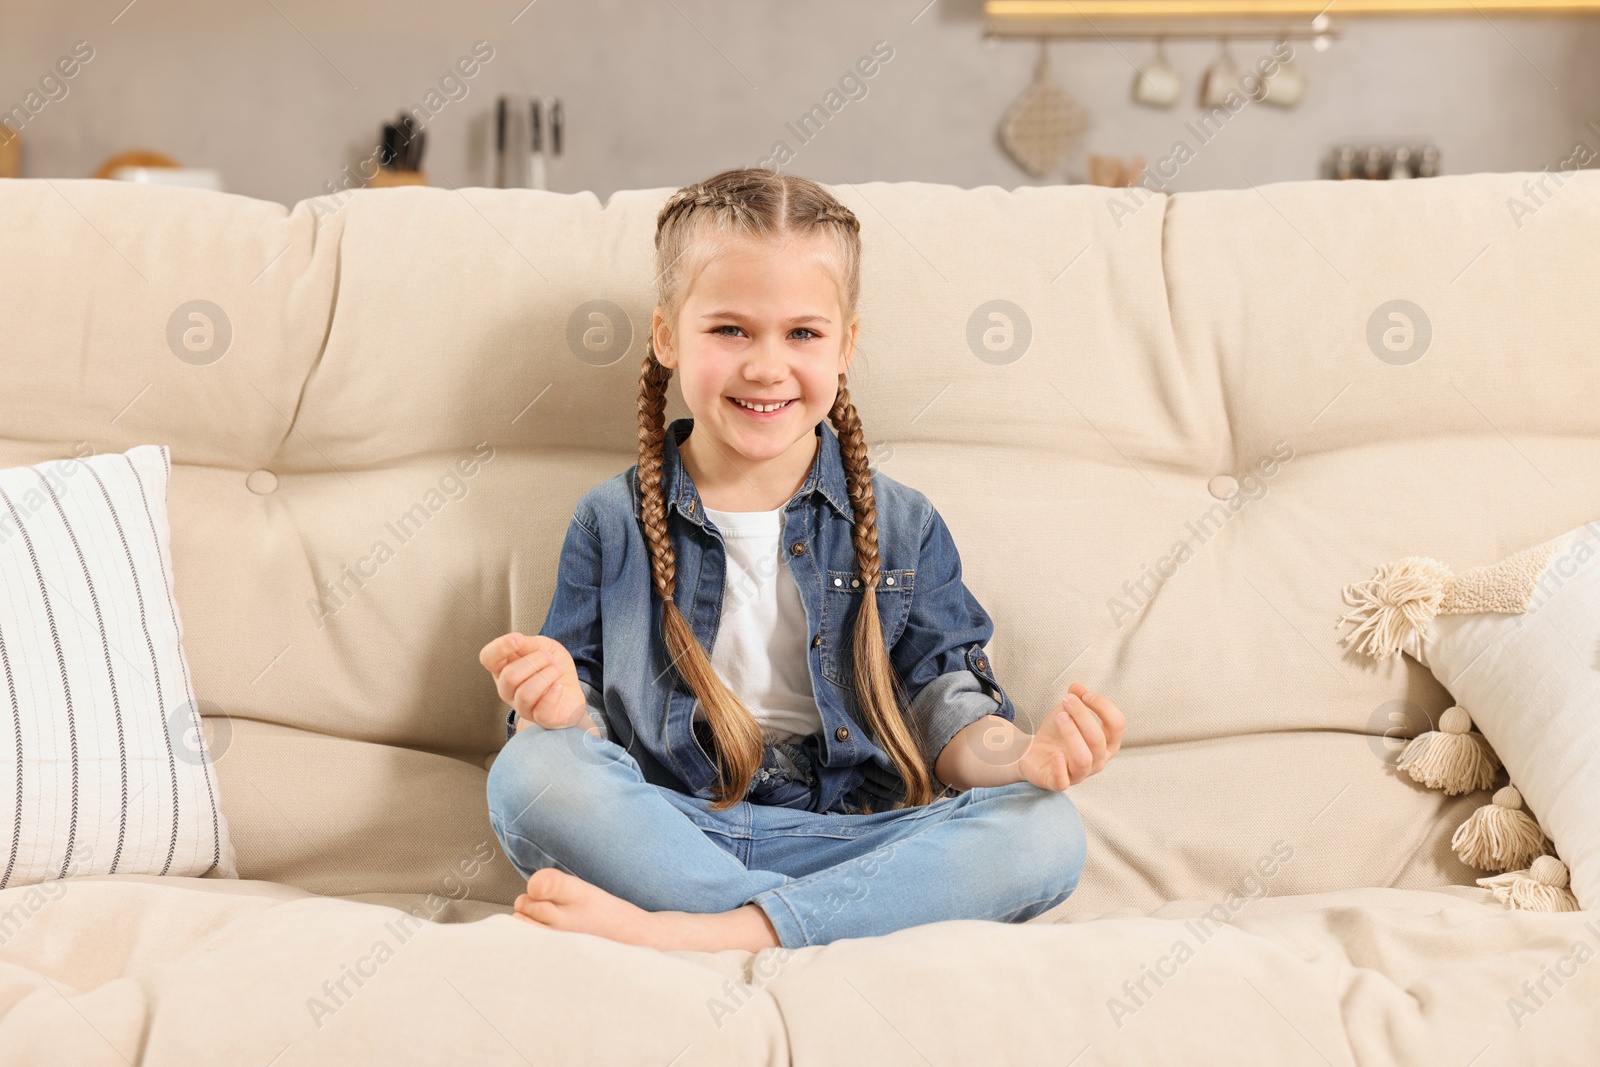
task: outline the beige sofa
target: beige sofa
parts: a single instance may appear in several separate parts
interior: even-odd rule
[[[1122,753],[1072,792],[1090,835],[1081,888],[1034,923],[950,922],[794,951],[658,952],[531,926],[508,914],[521,885],[486,821],[485,774],[504,739],[504,709],[475,657],[491,636],[541,627],[571,506],[583,491],[634,462],[636,381],[652,304],[650,249],[662,188],[613,195],[402,187],[280,205],[234,195],[93,181],[0,181],[0,468],[160,442],[172,447],[173,558],[185,636],[241,879],[115,875],[0,891],[0,1063],[1245,1064],[1600,1063],[1600,963],[1570,967],[1578,943],[1600,947],[1600,915],[1505,911],[1451,853],[1449,835],[1489,792],[1447,798],[1393,769],[1396,711],[1439,716],[1450,696],[1411,659],[1376,664],[1338,646],[1341,587],[1395,557],[1423,552],[1468,568],[1592,520],[1600,503],[1594,254],[1600,239],[1600,176],[1582,172],[1532,203],[1519,173],[1386,183],[1297,182],[1169,196],[1079,186],[965,190],[923,182],[833,186],[864,225],[863,331],[850,383],[881,470],[928,493],[954,530],[969,585],[997,621],[990,655],[1026,726],[1079,680],[1114,697],[1130,720]],[[178,359],[166,336],[175,309],[211,300],[232,326],[228,349],[212,361]],[[1418,304],[1432,328],[1421,358],[1368,342],[1375,311],[1396,298]]]

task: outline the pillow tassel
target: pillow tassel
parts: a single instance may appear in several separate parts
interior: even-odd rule
[[[1438,613],[1444,599],[1446,581],[1454,575],[1449,567],[1436,559],[1412,556],[1393,561],[1381,568],[1374,579],[1348,584],[1343,591],[1344,601],[1357,609],[1342,616],[1335,624],[1336,628],[1346,622],[1357,622],[1357,628],[1340,640],[1343,645],[1357,640],[1359,651],[1378,659],[1399,655],[1409,635],[1419,634]]]
[[[1491,889],[1494,896],[1502,905],[1512,909],[1548,912],[1581,911],[1574,895],[1567,889],[1569,874],[1567,866],[1555,856],[1546,854],[1535,858],[1530,868],[1478,879],[1476,884]]]
[[[1529,867],[1532,862],[1547,851],[1551,844],[1541,827],[1522,807],[1522,796],[1514,785],[1507,785],[1494,793],[1491,803],[1478,808],[1454,833],[1451,843],[1458,857],[1466,864],[1481,869],[1500,872]]]
[[[1448,796],[1484,789],[1492,785],[1500,761],[1481,734],[1471,733],[1472,720],[1464,708],[1453,706],[1442,713],[1439,731],[1427,731],[1412,739],[1402,751],[1396,763],[1397,768],[1406,770],[1413,779],[1431,788],[1442,789]]]

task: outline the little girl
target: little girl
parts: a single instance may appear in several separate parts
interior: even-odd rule
[[[869,468],[867,442],[845,383],[859,328],[859,220],[815,181],[744,167],[677,191],[659,212],[655,239],[658,297],[639,386],[639,462],[579,499],[562,548],[555,592],[540,636],[502,635],[479,654],[510,710],[507,741],[488,775],[489,819],[508,857],[529,882],[514,912],[528,922],[664,949],[795,948],[949,919],[1027,920],[1057,905],[1076,889],[1085,859],[1085,829],[1066,788],[1100,771],[1119,748],[1126,720],[1114,703],[1077,683],[1032,736],[1021,731],[984,653],[993,623],[962,581],[959,557],[946,525],[925,495]],[[675,370],[691,417],[663,426],[667,387]]]

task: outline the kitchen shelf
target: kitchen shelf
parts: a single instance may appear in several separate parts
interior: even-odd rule
[[[984,38],[1237,38],[1286,39],[1342,36],[1330,15],[1343,19],[1430,16],[1547,15],[1568,16],[1600,15],[1600,0],[1320,0],[986,0]]]

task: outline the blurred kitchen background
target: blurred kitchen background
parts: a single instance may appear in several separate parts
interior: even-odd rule
[[[1140,2],[1025,5],[963,0],[808,1],[560,0],[253,0],[228,4],[196,0],[0,1],[0,173],[24,177],[151,176],[139,164],[177,165],[185,179],[284,204],[363,185],[415,181],[438,186],[528,185],[607,196],[616,189],[683,185],[728,166],[763,163],[823,181],[916,180],[960,185],[1125,184],[1159,172],[1166,192],[1332,176],[1340,155],[1373,178],[1406,177],[1425,165],[1445,174],[1586,166],[1600,150],[1600,12],[1519,13],[1465,0],[1453,15],[1359,15],[1357,0],[1241,27],[1239,15],[1137,18]],[[1209,72],[1214,93],[1243,78],[1242,92],[1205,125],[1201,94]],[[538,157],[528,144],[534,111],[540,114]],[[405,113],[412,127],[384,134]],[[1268,60],[1274,79],[1255,75]]]

